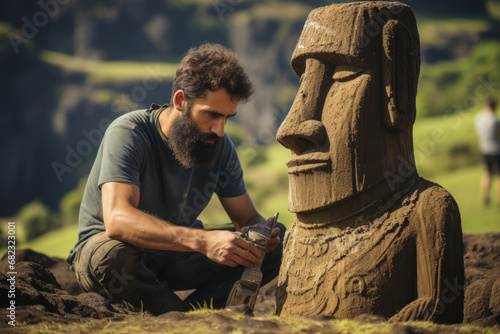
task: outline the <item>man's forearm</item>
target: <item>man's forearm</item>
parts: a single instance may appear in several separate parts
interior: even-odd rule
[[[241,228],[250,226],[258,224],[260,222],[267,221],[259,214],[258,214],[246,220],[233,221],[233,223],[238,231],[242,229]]]
[[[197,229],[191,229],[187,227],[177,226],[165,221],[163,221],[134,208],[127,209],[116,209],[111,213],[109,217],[105,217],[105,226],[108,237],[129,243],[138,247],[151,249],[177,251],[188,251],[203,252],[204,247],[202,240],[206,231]]]

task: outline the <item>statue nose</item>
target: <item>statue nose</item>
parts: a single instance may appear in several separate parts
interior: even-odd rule
[[[291,150],[296,154],[300,154],[311,148],[318,148],[322,147],[327,136],[326,130],[324,126],[320,121],[314,120],[307,120],[294,125],[289,124],[285,121],[277,132],[277,140],[284,146]]]
[[[332,69],[322,62],[312,58],[305,61],[305,70],[301,78],[302,82],[293,104],[289,113],[283,122],[277,133],[277,140],[283,145],[294,152],[296,154],[300,154],[309,149],[314,148],[319,148],[323,146],[327,137],[326,129],[321,121],[325,98],[331,86],[332,80]]]

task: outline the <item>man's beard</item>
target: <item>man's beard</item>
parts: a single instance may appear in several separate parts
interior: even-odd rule
[[[218,135],[212,132],[208,133],[202,133],[192,119],[190,109],[176,119],[172,125],[169,134],[168,142],[169,146],[172,150],[177,161],[186,168],[199,167],[212,169],[220,153],[222,141]],[[213,140],[213,144],[206,143],[207,140]]]

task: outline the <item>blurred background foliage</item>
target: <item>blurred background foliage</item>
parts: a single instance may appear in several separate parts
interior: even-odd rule
[[[169,103],[171,83],[178,62],[189,48],[205,42],[221,43],[236,51],[255,85],[256,93],[250,102],[239,107],[237,119],[228,125],[227,131],[238,149],[248,190],[260,212],[268,217],[279,210],[281,222],[289,224],[293,216],[287,210],[288,181],[285,164],[291,153],[275,142],[275,133],[286,115],[298,89],[299,81],[289,66],[290,58],[308,14],[314,8],[327,5],[332,1],[190,0],[103,0],[81,1],[34,0],[10,1],[0,3],[0,89],[3,98],[0,107],[0,153],[0,214],[1,248],[4,244],[7,221],[15,221],[19,247],[30,247],[51,255],[65,256],[77,239],[78,212],[86,180],[103,134],[110,121],[128,111],[148,107],[150,103]],[[414,127],[415,156],[419,172],[424,177],[439,183],[452,193],[460,206],[464,233],[500,232],[500,210],[495,207],[482,207],[479,195],[479,181],[484,169],[477,145],[473,118],[482,109],[487,95],[500,96],[500,0],[481,0],[464,2],[419,0],[407,2],[415,12],[421,41],[422,64],[417,99],[418,117]],[[200,218],[210,227],[225,223],[228,219],[215,197]]]

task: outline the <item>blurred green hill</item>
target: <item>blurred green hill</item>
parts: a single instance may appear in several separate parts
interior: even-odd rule
[[[0,106],[0,200],[0,216],[18,220],[20,239],[36,238],[41,232],[27,231],[22,221],[30,221],[29,226],[44,226],[42,230],[73,229],[76,220],[79,197],[83,191],[83,181],[90,169],[103,133],[110,121],[128,111],[148,107],[150,103],[165,103],[169,101],[172,80],[177,63],[189,48],[206,41],[226,44],[238,53],[256,87],[254,99],[240,108],[231,133],[245,162],[245,173],[249,191],[264,214],[269,215],[278,210],[283,222],[290,222],[292,215],[286,212],[287,181],[285,167],[288,152],[275,143],[274,136],[297,92],[299,81],[288,64],[309,11],[332,1],[271,1],[153,0],[146,2],[135,0],[101,0],[60,4],[54,1],[25,0],[17,2],[0,2],[0,88],[3,102]],[[417,101],[418,117],[414,130],[416,158],[420,174],[455,190],[464,218],[464,230],[477,233],[486,227],[497,231],[500,219],[497,212],[490,208],[486,211],[475,201],[481,168],[472,118],[482,107],[485,97],[490,94],[500,97],[500,0],[489,0],[468,2],[419,0],[407,2],[416,13],[421,41],[422,64]],[[226,219],[217,207],[216,199],[206,212],[205,221],[210,224]],[[473,227],[479,220],[485,224]]]

